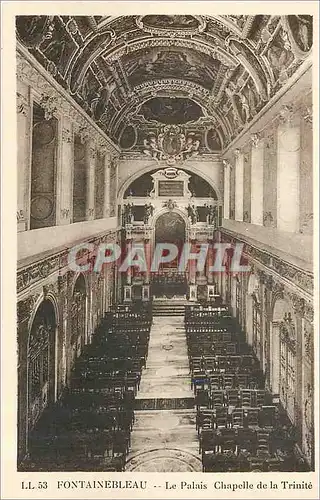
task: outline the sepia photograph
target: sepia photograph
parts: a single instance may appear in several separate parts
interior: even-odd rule
[[[196,485],[190,478],[179,484],[182,491],[207,489],[206,480],[214,481],[214,495],[237,490],[231,473],[309,473],[317,470],[316,363],[314,236],[315,205],[313,79],[315,17],[302,7],[277,14],[277,4],[250,15],[238,6],[234,15],[194,8],[194,14],[181,3],[175,11],[141,8],[104,15],[82,15],[72,1],[65,16],[57,4],[37,15],[14,13],[14,35],[16,110],[10,110],[16,129],[16,199],[17,237],[16,276],[16,351],[12,361],[16,375],[16,472],[27,473],[95,472],[94,488],[107,488],[104,473],[121,472],[112,488],[145,490],[147,474],[133,481],[129,473],[198,473]],[[282,488],[290,496],[289,489],[309,489],[301,474],[293,474]],[[58,476],[57,489],[85,488],[68,484],[69,476]],[[108,2],[102,2],[98,12],[108,14]]]

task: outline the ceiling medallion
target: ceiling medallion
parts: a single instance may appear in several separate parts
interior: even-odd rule
[[[197,136],[193,133],[184,134],[179,126],[175,125],[167,125],[161,129],[159,134],[157,135],[153,133],[148,135],[148,136],[144,141],[144,148],[143,152],[150,157],[158,162],[163,160],[170,166],[181,163],[190,158],[196,156],[199,152],[200,141]]]

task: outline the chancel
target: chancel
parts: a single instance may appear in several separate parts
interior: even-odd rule
[[[16,21],[17,102],[17,228],[18,232],[17,309],[18,366],[17,465],[19,471],[239,472],[315,471],[314,432],[314,377],[313,238],[312,15],[215,15],[45,16],[17,16]],[[231,489],[231,482],[214,478],[215,490]],[[202,489],[202,481],[184,483],[184,489]],[[144,257],[124,260],[137,247]],[[107,262],[107,252],[112,246],[120,251]],[[201,267],[199,255],[204,247],[207,255]],[[240,479],[232,488],[241,490],[243,483]]]

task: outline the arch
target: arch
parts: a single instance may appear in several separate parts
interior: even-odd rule
[[[58,328],[60,322],[58,302],[56,297],[53,291],[49,291],[46,293],[43,291],[38,297],[34,307],[31,313],[28,323],[28,343],[32,325],[35,317],[40,306],[44,300],[49,300],[52,304],[54,308],[56,320],[56,325]]]
[[[27,345],[27,375],[26,379],[27,425],[27,438],[41,416],[43,412],[48,405],[56,400],[57,376],[56,365],[57,367],[57,357],[56,353],[57,343],[57,321],[55,305],[51,297],[45,297],[38,306],[33,318],[29,333]]]
[[[246,326],[247,340],[250,345],[252,345],[255,352],[260,360],[261,338],[263,331],[261,313],[261,308],[260,301],[261,303],[260,290],[260,284],[258,276],[253,272],[250,276],[247,283],[246,300]]]
[[[252,273],[249,278],[247,286],[247,293],[248,295],[252,295],[258,290],[259,286],[259,280],[257,276],[253,273]]]
[[[270,347],[271,373],[271,387],[273,392],[279,394],[283,406],[287,412],[290,419],[294,424],[295,416],[296,380],[296,364],[297,360],[296,355],[296,334],[297,330],[295,324],[292,306],[289,300],[285,297],[278,296],[274,303],[271,326]]]
[[[143,104],[152,98],[155,86],[157,89],[157,97],[163,96],[166,97],[177,97],[178,90],[178,96],[188,98],[192,93],[192,101],[198,105],[202,110],[204,117],[210,117],[219,124],[224,135],[222,143],[226,142],[224,137],[228,135],[228,122],[225,115],[221,114],[220,110],[208,105],[209,97],[209,92],[204,88],[187,80],[172,79],[171,83],[166,80],[156,79],[158,80],[147,81],[135,87],[135,96],[121,106],[113,116],[109,124],[110,130],[117,135],[120,135],[119,128],[122,122],[131,118]],[[137,104],[137,98],[139,98],[139,104]]]
[[[170,210],[167,208],[163,208],[161,209],[155,214],[150,218],[150,225],[155,228],[157,220],[166,213],[177,213],[183,220],[185,224],[186,232],[189,227],[189,221],[188,216],[184,211],[177,207],[173,208],[175,209]]]
[[[73,279],[72,286],[71,291],[72,289],[72,295],[74,292],[75,286],[79,278],[83,279],[85,285],[85,289],[87,296],[88,294],[89,285],[88,283],[87,276],[81,272],[80,271],[75,273]]]
[[[87,341],[88,308],[88,300],[87,285],[85,277],[83,273],[79,273],[75,279],[72,293],[71,316],[71,336],[70,341],[72,354],[71,355],[71,366],[77,357],[81,354],[81,350]]]
[[[155,164],[156,163],[152,162],[131,175],[130,177],[125,180],[119,188],[118,193],[118,198],[117,204],[121,204],[124,198],[124,194],[131,184],[141,176],[151,171],[155,170]],[[212,188],[215,192],[217,196],[217,201],[220,205],[223,199],[219,188],[214,181],[196,167],[192,165],[187,164],[185,169],[197,175],[206,181]],[[158,165],[158,168],[165,168],[167,165]]]
[[[184,272],[179,270],[179,265],[185,242],[188,236],[189,221],[187,215],[181,210],[176,208],[172,210],[165,208],[159,211],[153,219],[153,234],[152,241],[153,255],[157,243],[167,243],[175,245],[178,250],[175,259],[167,263],[161,264],[153,276],[152,283],[152,294],[156,296],[165,296],[170,298],[175,295],[181,296],[185,296],[187,292],[187,280]],[[161,219],[168,217],[168,221],[164,219],[163,224],[159,226]],[[173,220],[173,226],[171,229],[169,223]],[[180,227],[176,227],[176,223],[180,223]],[[183,226],[180,231],[181,225]]]
[[[279,322],[283,320],[284,316],[284,315],[289,313],[292,314],[292,308],[290,303],[284,298],[277,298],[274,303],[272,314],[272,321],[275,322]]]

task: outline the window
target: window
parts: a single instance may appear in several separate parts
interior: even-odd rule
[[[296,373],[295,369],[296,361],[296,347],[295,330],[290,313],[285,315],[284,319],[280,324],[280,398],[283,405],[286,410],[291,421],[294,422],[295,392],[295,379]]]
[[[49,302],[44,302],[40,307],[35,318],[30,335],[28,349],[28,412],[29,428],[32,429],[41,415],[42,412],[48,404],[49,398],[50,366],[52,367],[53,356],[51,341],[55,327],[52,306]]]

